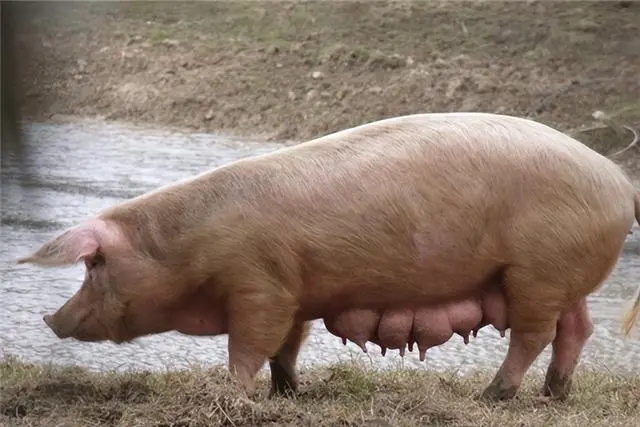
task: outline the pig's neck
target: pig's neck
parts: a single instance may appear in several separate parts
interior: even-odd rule
[[[259,169],[243,164],[233,164],[144,194],[120,204],[104,212],[101,217],[117,224],[122,228],[135,249],[148,255],[163,263],[188,263],[193,251],[194,239],[201,240],[203,232],[206,231],[208,241],[215,239],[215,231],[211,226],[225,209],[235,205],[227,202],[242,200],[255,189],[247,188],[264,183]]]

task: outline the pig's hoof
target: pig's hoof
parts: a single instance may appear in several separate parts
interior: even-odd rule
[[[291,397],[296,394],[298,387],[298,381],[296,375],[292,372],[292,368],[288,369],[277,361],[270,361],[271,377],[271,387],[269,395],[270,398],[276,396]]]
[[[517,387],[513,386],[501,386],[498,384],[491,384],[486,388],[480,396],[480,400],[487,402],[496,402],[500,401],[511,400],[515,396],[517,391]]]
[[[543,396],[549,397],[554,400],[563,401],[567,399],[572,388],[572,378],[561,377],[555,369],[549,369],[546,376],[542,391]]]

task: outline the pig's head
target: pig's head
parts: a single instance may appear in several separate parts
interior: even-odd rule
[[[108,340],[118,343],[125,342],[146,334],[163,332],[168,329],[163,323],[163,318],[150,289],[162,287],[158,281],[162,273],[150,259],[133,248],[119,224],[98,219],[93,219],[66,230],[46,243],[32,255],[19,259],[18,263],[31,263],[50,267],[68,265],[83,261],[86,267],[85,277],[80,290],[54,314],[44,316],[44,321],[59,338],[73,338],[83,341],[101,341]]]

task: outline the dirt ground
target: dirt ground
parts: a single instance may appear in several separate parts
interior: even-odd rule
[[[538,396],[543,379],[533,375],[527,376],[517,399],[492,405],[476,399],[492,377],[487,373],[461,377],[451,373],[439,374],[421,370],[373,371],[360,364],[344,364],[302,371],[300,393],[293,399],[267,398],[268,376],[261,376],[259,384],[260,395],[254,398],[254,405],[246,401],[233,386],[225,369],[208,370],[196,367],[192,370],[161,373],[109,373],[95,374],[79,369],[28,365],[11,358],[0,364],[0,425],[16,427],[135,426],[177,427],[234,426],[307,426],[311,427],[350,426],[386,427],[397,426],[518,426],[523,427],[552,426],[575,427],[640,425],[640,377],[626,378],[607,374],[584,371],[577,372],[573,395],[566,402],[552,402]]]
[[[444,2],[269,1],[151,2],[128,2],[22,3],[27,15],[20,36],[25,109],[28,119],[50,119],[62,116],[88,116],[296,142],[378,119],[408,113],[454,111],[486,111],[527,116],[567,131],[600,151],[610,153],[629,144],[633,135],[620,126],[624,124],[640,127],[640,3],[630,2],[544,2],[540,1]],[[599,110],[617,119],[618,127],[580,131],[598,124],[592,114]],[[617,159],[624,163],[640,152],[632,149]]]

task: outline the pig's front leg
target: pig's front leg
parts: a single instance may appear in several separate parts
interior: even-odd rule
[[[298,379],[296,371],[296,363],[299,352],[302,345],[309,333],[310,325],[308,322],[296,322],[290,331],[285,341],[276,354],[270,359],[271,383],[270,397],[276,394],[283,395],[290,395],[298,391]]]
[[[241,385],[247,395],[253,395],[255,391],[255,377],[265,362],[279,351],[281,346],[287,339],[294,324],[294,317],[297,307],[295,299],[280,285],[262,283],[258,284],[254,281],[250,288],[236,289],[229,295],[229,333],[228,337],[229,369]]]

